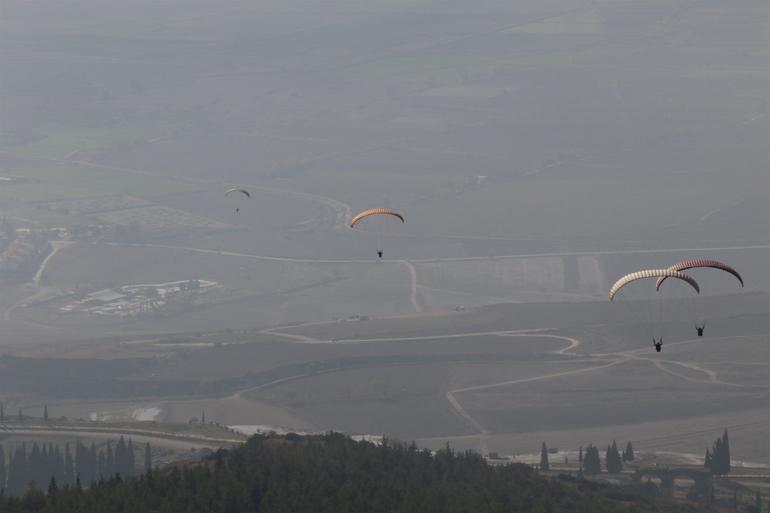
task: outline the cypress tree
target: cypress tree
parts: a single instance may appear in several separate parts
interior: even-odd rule
[[[57,481],[66,484],[65,470],[65,466],[64,457],[62,453],[59,445],[57,444],[55,448],[53,459],[54,471],[54,475],[57,476]]]
[[[592,445],[589,445],[586,449],[585,453],[583,466],[584,468],[584,472],[589,475],[598,475],[601,471],[601,462],[598,449]]]
[[[86,479],[85,466],[86,460],[84,447],[82,443],[78,440],[75,445],[74,466],[74,470],[73,477],[75,477],[82,482]]]
[[[719,460],[721,449],[721,439],[717,439],[713,445],[711,450],[710,467],[713,473],[718,474],[719,472]]]
[[[627,444],[625,451],[626,460],[624,461],[633,461],[635,460],[635,456],[633,448],[631,443],[630,440]]]
[[[56,479],[53,475],[50,479],[48,487],[48,495],[51,496],[55,495],[58,491],[58,487]]]
[[[103,479],[108,470],[105,455],[103,450],[100,450],[98,454],[97,465],[97,472],[94,481],[99,479]]]
[[[0,445],[0,490],[5,489],[6,487],[6,480],[7,476],[6,471],[6,462],[4,449],[2,445]]]
[[[129,439],[127,449],[127,463],[126,468],[127,472],[126,476],[132,476],[136,474],[135,461],[135,454],[133,444],[131,439]]]
[[[98,461],[99,461],[96,447],[94,442],[92,442],[88,451],[87,460],[88,470],[88,478],[86,481],[87,485],[91,486],[90,485],[98,480],[98,476],[99,470]]]
[[[151,448],[149,442],[148,442],[145,447],[144,462],[144,468],[145,472],[148,472],[152,470],[152,455]]]
[[[755,504],[755,513],[762,513],[762,505],[761,494],[759,490],[756,491]]]
[[[28,478],[26,444],[22,442],[22,445],[16,449],[12,458],[8,473],[8,493],[11,495],[20,495],[24,493],[29,480]]]
[[[612,445],[607,447],[605,459],[606,463],[607,473],[618,473],[622,471],[622,464],[619,452],[615,441],[613,441]]]
[[[541,448],[540,469],[542,471],[549,471],[550,469],[547,446],[543,441]]]
[[[730,473],[731,467],[731,458],[729,441],[727,429],[725,429],[723,434],[722,441],[723,452],[721,460],[722,468],[722,473],[726,475]]]
[[[37,442],[34,442],[27,461],[27,471],[28,473],[25,485],[30,482],[39,483],[40,482],[40,476],[44,471],[41,452]],[[47,482],[47,478],[46,480],[42,482]]]
[[[114,452],[112,448],[112,442],[108,440],[107,444],[106,463],[105,471],[102,475],[103,479],[108,479],[113,476],[116,472]]]
[[[584,461],[583,454],[583,450],[582,446],[580,446],[579,451],[579,459],[578,457],[579,465],[579,475],[582,476],[583,472],[583,465]]]
[[[65,444],[64,463],[64,467],[63,471],[64,477],[64,484],[69,485],[73,484],[75,476],[75,471],[73,459],[70,448],[69,442]]]
[[[0,403],[0,422],[3,422],[4,420],[4,407],[2,403]]]
[[[47,405],[44,405],[44,422],[46,422],[46,424],[49,420],[48,410]]]

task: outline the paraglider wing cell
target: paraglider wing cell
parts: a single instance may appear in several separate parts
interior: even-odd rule
[[[673,265],[668,269],[676,271],[683,271],[694,268],[710,268],[719,269],[729,273],[736,277],[740,283],[742,288],[745,285],[740,274],[734,269],[726,264],[718,261],[706,259],[693,259],[691,260],[686,260]],[[662,276],[657,280],[656,289],[659,289],[662,284],[667,278],[667,276]]]
[[[652,269],[650,270],[644,270],[631,273],[622,277],[613,284],[609,291],[609,300],[612,301],[619,290],[629,283],[642,279],[651,278],[659,278],[663,277],[670,278],[676,278],[684,281],[691,285],[696,292],[700,293],[700,288],[697,282],[690,276],[681,272],[669,269]]]

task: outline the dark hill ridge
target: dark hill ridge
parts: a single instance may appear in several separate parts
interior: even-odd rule
[[[455,453],[448,449],[433,454],[415,447],[387,442],[382,445],[354,441],[340,434],[304,437],[290,434],[286,436],[255,436],[242,446],[230,451],[220,451],[209,459],[176,466],[124,481],[119,478],[97,484],[89,490],[49,487],[48,496],[34,489],[21,499],[0,498],[0,511],[7,513],[112,513],[244,513],[248,512],[277,513],[404,512],[435,513],[518,513],[559,512],[581,513],[710,512],[708,507],[689,504],[663,502],[622,493],[617,489],[579,481],[565,482],[540,476],[529,467],[521,465],[491,466],[475,453]]]

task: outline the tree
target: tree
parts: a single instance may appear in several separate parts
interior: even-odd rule
[[[725,429],[723,436],[716,439],[710,453],[707,450],[706,459],[703,465],[711,470],[714,474],[725,475],[730,472],[731,460],[728,434]]]
[[[606,463],[607,472],[612,473],[620,473],[622,470],[622,463],[620,455],[615,441],[613,441],[612,445],[607,447],[606,455],[605,459]]]
[[[18,421],[21,422],[22,422],[23,418],[22,413],[22,411],[20,407],[18,410]]]
[[[147,473],[148,472],[152,470],[152,455],[151,448],[149,442],[148,442],[145,447],[144,462],[144,469]]]
[[[123,476],[128,476],[128,449],[123,436],[121,436],[117,444],[115,452],[115,457],[113,473]]]
[[[44,422],[46,422],[46,424],[49,420],[48,410],[47,405],[44,405],[44,413],[43,411]]]
[[[592,475],[596,475],[601,473],[601,462],[598,449],[592,445],[589,445],[586,449],[584,459],[583,467],[585,474]]]
[[[74,464],[70,448],[70,444],[66,443],[65,447],[64,460],[64,466],[63,470],[64,478],[63,484],[70,485],[74,482],[75,476]]]
[[[579,449],[579,455],[578,459],[579,463],[579,475],[582,476],[583,472],[583,467],[584,461],[583,454],[583,450],[582,445]]]
[[[549,471],[550,469],[549,461],[548,456],[548,450],[544,441],[541,447],[540,470],[543,471]]]
[[[201,421],[201,425],[205,425],[206,423],[206,419],[205,410],[202,410]]]
[[[0,490],[5,489],[6,487],[6,476],[7,478],[6,469],[6,465],[5,454],[4,449],[2,445],[0,445]]]
[[[635,455],[631,442],[629,441],[624,452],[624,461],[630,462],[635,460]]]
[[[126,465],[126,476],[132,476],[136,474],[135,461],[135,454],[133,444],[131,439],[129,439],[126,458],[127,458]]]
[[[729,474],[731,467],[731,460],[730,447],[727,429],[725,429],[723,434],[722,441],[723,450],[722,461],[721,460],[722,466],[723,474]]]
[[[48,487],[48,495],[50,496],[55,495],[58,491],[58,487],[57,482],[55,476],[51,476]]]

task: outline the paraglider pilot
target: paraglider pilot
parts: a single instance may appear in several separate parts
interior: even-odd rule
[[[658,342],[654,336],[653,338],[653,344],[657,352],[661,352],[662,348],[662,343],[663,343],[662,338],[662,336]]]
[[[383,254],[383,251],[382,250],[378,250],[377,253],[379,258],[382,258]]]
[[[697,331],[698,337],[702,337],[704,332],[705,326],[705,324],[701,325],[697,325],[696,323],[695,327]]]

